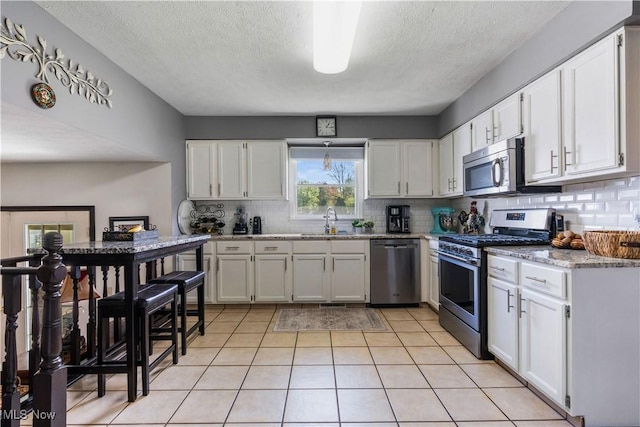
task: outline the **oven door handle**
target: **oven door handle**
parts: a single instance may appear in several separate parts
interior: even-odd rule
[[[476,267],[480,266],[479,265],[478,261],[475,259],[470,259],[457,256],[447,253],[442,253],[444,252],[437,251],[440,257],[441,256],[446,258],[447,257],[464,263]]]

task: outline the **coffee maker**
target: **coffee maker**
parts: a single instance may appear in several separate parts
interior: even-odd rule
[[[387,211],[386,226],[387,233],[410,233],[409,225],[410,213],[410,205],[388,205],[386,211]]]
[[[245,206],[238,206],[234,215],[236,219],[236,222],[233,229],[232,233],[235,235],[239,235],[248,234],[248,215],[245,210]]]

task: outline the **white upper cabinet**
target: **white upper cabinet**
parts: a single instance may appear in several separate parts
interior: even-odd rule
[[[247,144],[247,196],[251,199],[281,199],[285,198],[287,162],[287,146],[285,141],[249,141]]]
[[[485,146],[511,137],[516,136],[522,133],[521,102],[521,95],[519,91],[505,99],[498,104],[479,115],[471,121],[472,131],[472,147],[473,151],[480,149]]]
[[[368,140],[366,148],[367,178],[367,197],[409,197],[413,198],[424,197],[432,197],[434,193],[434,178],[433,157],[434,141],[430,140]]]
[[[613,33],[569,60],[550,73],[532,83],[524,89],[523,115],[525,128],[526,176],[527,183],[544,182],[573,182],[595,177],[612,177],[617,175],[634,174],[640,170],[640,122],[637,115],[640,110],[640,47],[640,30],[628,27]]]
[[[439,187],[441,196],[458,196],[463,194],[463,157],[471,152],[471,141],[472,137],[471,130],[471,124],[467,123],[441,139],[439,147],[439,164],[440,172]]]
[[[245,141],[220,141],[218,144],[218,161],[217,165],[218,175],[218,197],[222,199],[240,199],[246,197],[245,184]]]
[[[370,197],[400,197],[401,175],[401,144],[395,140],[371,140],[367,142],[366,152],[367,168],[367,195]]]
[[[403,157],[402,164],[404,187],[401,191],[404,197],[430,197],[434,195],[433,174],[433,141],[406,141],[403,143],[402,152]]]
[[[286,199],[286,185],[287,155],[286,142],[282,140],[250,141],[222,140],[220,141],[187,141],[187,175],[188,197],[192,199],[226,199],[230,200],[247,199]]]
[[[187,194],[189,199],[209,199],[217,196],[217,177],[215,168],[216,160],[216,144],[210,141],[187,141],[186,147],[187,171]]]
[[[521,112],[522,96],[520,93],[516,93],[493,107],[493,141],[496,142],[519,135],[523,132],[522,125],[522,116]]]
[[[493,143],[493,111],[490,109],[475,117],[471,122],[472,132],[472,150],[475,151]]]
[[[541,180],[560,176],[561,172],[560,159],[560,154],[562,142],[561,111],[561,74],[559,70],[555,70],[532,83],[523,90],[523,118],[525,142],[525,178],[527,182],[535,182]]]

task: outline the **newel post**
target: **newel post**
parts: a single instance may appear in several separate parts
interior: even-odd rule
[[[39,371],[34,375],[33,427],[66,427],[66,402],[67,370],[63,363],[61,355],[62,349],[62,323],[60,293],[62,282],[65,278],[67,271],[59,252],[62,248],[63,236],[58,232],[45,233],[43,240],[43,247],[48,253],[42,259],[42,264],[38,269],[36,275],[44,290],[43,301],[43,312],[41,348],[42,358]]]

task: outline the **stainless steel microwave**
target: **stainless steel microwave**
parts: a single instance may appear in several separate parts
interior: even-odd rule
[[[518,137],[501,141],[490,145],[464,156],[463,160],[464,196],[481,197],[516,195],[526,193],[552,193],[561,191],[561,186],[541,186],[525,185],[525,162],[524,137]]]

